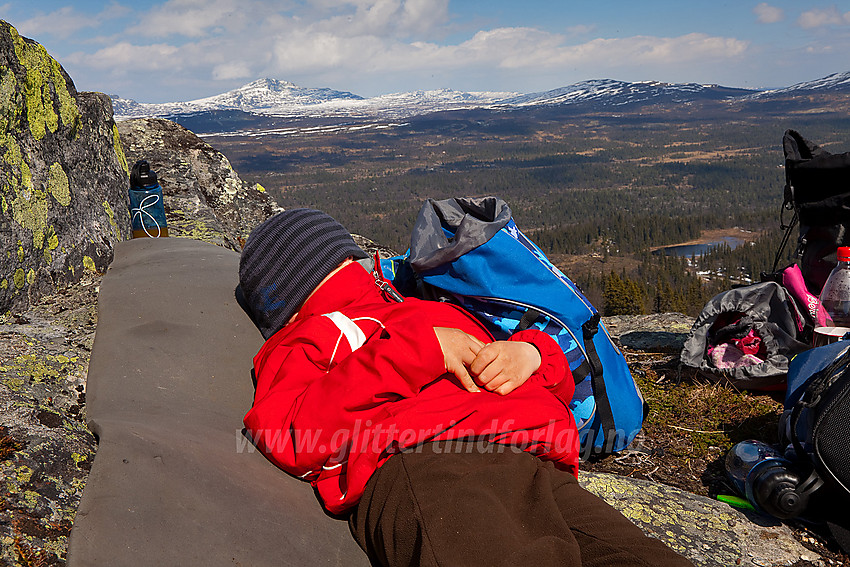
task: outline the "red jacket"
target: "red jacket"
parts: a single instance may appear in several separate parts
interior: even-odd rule
[[[340,513],[357,504],[372,473],[395,452],[431,441],[444,441],[448,451],[452,440],[464,439],[518,446],[577,475],[579,438],[568,404],[575,388],[564,355],[554,340],[540,331],[526,330],[510,338],[533,343],[541,353],[541,367],[521,386],[506,396],[484,391],[470,394],[445,368],[443,355],[433,327],[455,327],[490,343],[494,339],[478,321],[454,305],[408,298],[401,304],[383,296],[373,276],[355,262],[335,274],[306,301],[296,318],[265,343],[254,359],[256,390],[253,406],[243,421],[257,447],[280,468],[313,484],[329,513]]]

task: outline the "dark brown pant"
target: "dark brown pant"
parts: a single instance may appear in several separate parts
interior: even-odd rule
[[[573,476],[529,454],[503,446],[472,443],[451,446],[449,452],[444,444],[436,443],[391,457],[370,479],[363,497],[350,519],[351,532],[376,566],[545,566],[692,567],[691,563],[658,540],[645,536],[643,532],[603,500],[581,488]]]

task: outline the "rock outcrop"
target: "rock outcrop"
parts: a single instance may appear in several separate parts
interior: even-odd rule
[[[819,556],[806,548],[795,539],[791,529],[776,520],[751,512],[745,513],[721,502],[687,492],[662,484],[605,473],[585,472],[580,477],[580,483],[589,491],[601,497],[651,536],[661,540],[677,552],[687,557],[699,567],[726,567],[738,565],[778,566],[797,565],[818,565]]]
[[[114,242],[128,237],[130,227],[126,191],[128,180],[127,164],[122,152],[109,98],[103,94],[77,92],[70,77],[42,46],[22,36],[7,22],[0,22],[0,196],[0,316],[13,307],[23,308],[40,297],[79,280],[85,272],[103,272],[111,261]]]
[[[164,119],[135,119],[117,123],[121,141],[130,165],[141,159],[147,160],[157,175],[163,190],[163,198],[170,236],[197,238],[239,251],[252,228],[280,209],[259,184],[251,185],[241,180],[225,156],[190,131],[175,123]]]

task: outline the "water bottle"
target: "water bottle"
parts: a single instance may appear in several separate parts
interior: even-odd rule
[[[850,329],[850,247],[839,247],[837,252],[838,263],[828,277],[822,289],[819,300],[828,316],[825,326],[816,327],[814,335],[814,346],[831,343],[841,339]]]
[[[806,508],[808,501],[808,492],[797,491],[802,479],[794,470],[791,463],[772,447],[762,442],[754,440],[747,440],[734,445],[726,456],[726,472],[735,487],[755,508],[780,519],[789,519],[800,515]]]
[[[149,163],[145,160],[139,160],[134,165],[131,172],[129,194],[130,208],[133,237],[159,237],[168,236],[168,231],[164,207],[162,188],[158,182],[156,172],[151,170]]]

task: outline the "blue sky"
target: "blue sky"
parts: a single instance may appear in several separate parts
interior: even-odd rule
[[[0,0],[0,17],[15,26],[21,34],[39,41],[69,71],[79,90],[99,91],[145,102],[185,101],[222,93],[264,76],[289,81],[305,87],[328,87],[368,96],[406,91],[445,88],[467,91],[539,92],[594,78],[710,83],[747,88],[774,88],[850,70],[850,2],[729,1],[601,0],[596,2],[557,0],[136,0]]]

